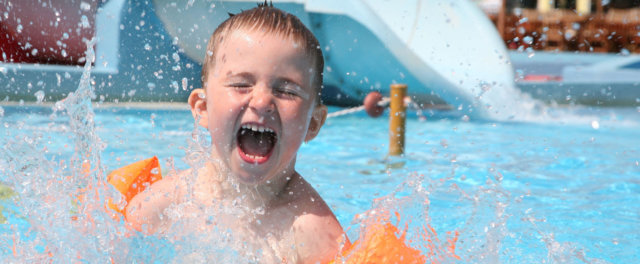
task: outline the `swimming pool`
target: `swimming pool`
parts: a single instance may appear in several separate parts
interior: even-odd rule
[[[448,111],[410,112],[407,123],[406,156],[387,158],[388,118],[373,119],[359,113],[329,119],[318,137],[301,148],[298,160],[298,170],[318,191],[332,208],[351,239],[357,238],[362,221],[356,216],[367,211],[384,209],[401,213],[400,227],[408,224],[410,236],[415,235],[413,243],[426,254],[430,250],[418,238],[423,227],[432,227],[437,234],[433,238],[443,245],[458,231],[455,253],[461,260],[435,256],[431,258],[442,262],[485,263],[631,263],[640,259],[640,188],[640,108],[591,108],[572,107],[556,110],[558,119],[537,122],[498,122],[469,119]],[[54,174],[75,169],[61,167],[78,152],[68,119],[62,111],[54,112],[51,105],[3,105],[0,112],[0,181],[25,192],[2,202],[7,220],[0,227],[1,259],[18,262],[52,259],[60,261],[59,256],[76,257],[87,262],[106,259],[117,252],[128,261],[169,262],[182,249],[197,250],[201,247],[179,240],[135,237],[123,238],[121,224],[98,219],[90,236],[73,233],[81,230],[69,224],[68,211],[52,208],[70,201],[43,202],[36,200],[60,190],[26,188],[49,178],[29,173],[50,171]],[[183,159],[194,127],[190,112],[181,107],[147,107],[98,105],[94,110],[95,131],[102,143],[93,146],[105,171],[154,155],[161,159],[163,172],[188,167]],[[41,212],[41,217],[24,217],[25,205]],[[48,248],[62,249],[53,257],[43,254]]]

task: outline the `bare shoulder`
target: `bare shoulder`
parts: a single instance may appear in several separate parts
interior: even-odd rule
[[[164,210],[172,204],[177,203],[179,198],[184,191],[184,182],[183,178],[190,173],[190,169],[171,177],[166,177],[156,182],[150,186],[144,191],[133,197],[127,206],[125,215],[127,220],[136,230],[140,230],[146,233],[154,233],[160,226],[162,222]]]
[[[305,263],[325,263],[333,259],[339,252],[341,247],[344,242],[349,243],[345,239],[344,231],[331,210],[324,200],[320,197],[313,187],[301,177],[295,177],[288,187],[288,191],[297,193],[294,203],[299,211],[293,225],[294,236],[299,257]]]

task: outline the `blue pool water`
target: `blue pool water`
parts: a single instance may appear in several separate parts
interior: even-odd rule
[[[406,156],[387,158],[388,118],[372,119],[361,113],[329,119],[316,139],[300,148],[297,170],[313,185],[332,208],[353,241],[361,231],[357,216],[369,210],[382,209],[399,212],[403,223],[408,223],[410,236],[425,226],[432,226],[442,242],[458,231],[456,253],[464,263],[634,263],[640,258],[640,191],[640,108],[583,108],[558,109],[557,119],[534,122],[497,122],[468,119],[447,111],[410,112],[407,123]],[[32,240],[53,241],[70,246],[78,244],[72,230],[62,223],[57,231],[44,227],[48,218],[25,219],[19,206],[43,206],[29,198],[57,190],[30,191],[22,187],[34,183],[27,177],[14,175],[29,166],[61,173],[74,168],[56,168],[54,164],[66,164],[78,151],[68,118],[62,111],[54,112],[51,106],[2,106],[0,118],[0,183],[26,191],[2,202],[4,215],[8,220],[0,226],[0,258],[11,259],[16,250],[27,245],[38,245],[34,252],[43,252],[50,242],[38,243]],[[190,112],[183,108],[164,108],[160,105],[148,108],[98,106],[95,110],[95,132],[101,142],[97,147],[101,164],[106,172],[134,161],[156,155],[161,159],[163,172],[188,168],[184,159],[194,126]],[[144,254],[127,256],[132,259],[166,262],[172,257],[171,250],[149,251]],[[173,248],[181,243],[173,241],[155,242],[155,247]],[[101,239],[85,242],[110,254]],[[143,247],[144,240],[128,240],[126,247]],[[117,223],[104,226],[111,235],[119,228]],[[66,214],[57,210],[40,208],[44,212]],[[442,262],[453,262],[457,260],[442,258]],[[374,199],[385,197],[375,204]]]

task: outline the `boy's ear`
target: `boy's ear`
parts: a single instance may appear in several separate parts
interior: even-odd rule
[[[305,139],[305,143],[311,140],[317,136],[327,117],[327,115],[328,111],[326,106],[324,105],[320,105],[315,107],[313,111],[312,115],[308,129]]]
[[[204,89],[198,88],[200,89],[194,89],[191,93],[188,99],[188,103],[191,109],[192,114],[194,119],[198,120],[199,125],[205,128],[208,128],[208,118],[206,100],[205,93]]]

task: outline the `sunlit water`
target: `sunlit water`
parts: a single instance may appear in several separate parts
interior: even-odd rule
[[[399,158],[387,158],[388,118],[372,119],[361,113],[329,119],[318,138],[302,147],[299,153],[298,170],[319,192],[332,208],[353,241],[362,230],[357,215],[375,208],[400,213],[401,225],[409,222],[409,236],[413,236],[413,244],[427,254],[434,250],[425,245],[422,227],[431,226],[441,247],[458,232],[455,254],[460,257],[460,262],[503,263],[631,263],[640,258],[640,156],[640,114],[637,109],[573,108],[573,113],[596,118],[598,123],[570,122],[525,123],[467,120],[450,112],[425,112],[420,116],[412,111],[408,118],[406,156]],[[178,261],[186,255],[179,252],[203,250],[233,260],[234,254],[223,253],[224,242],[210,248],[178,239],[125,235],[124,223],[111,220],[97,210],[77,208],[68,194],[91,181],[82,175],[81,155],[98,162],[91,172],[96,182],[104,180],[106,172],[140,159],[156,155],[161,159],[164,173],[189,167],[184,159],[194,125],[190,113],[185,109],[151,109],[99,106],[94,109],[95,136],[101,143],[78,149],[79,135],[92,139],[90,134],[74,133],[66,111],[53,111],[51,106],[3,106],[0,130],[2,149],[0,153],[0,180],[20,193],[2,202],[5,221],[0,227],[1,259],[18,262],[50,259],[61,262],[74,258],[86,261],[114,259],[124,261]],[[93,221],[70,220],[79,209],[96,215]],[[432,259],[448,262],[456,261],[442,253]],[[50,182],[65,179],[67,184]],[[114,192],[107,188],[100,195]],[[374,205],[374,199],[384,198]]]

